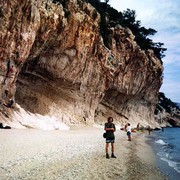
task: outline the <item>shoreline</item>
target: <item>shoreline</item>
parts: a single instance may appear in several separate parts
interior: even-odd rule
[[[0,162],[0,180],[11,179],[51,179],[55,180],[59,179],[80,180],[103,179],[108,180],[131,179],[135,180],[138,179],[151,179],[164,180],[165,178],[161,172],[156,169],[154,161],[154,156],[150,146],[145,141],[145,133],[132,133],[132,142],[127,141],[127,137],[125,131],[117,130],[115,134],[116,138],[115,143],[115,151],[116,159],[111,158],[106,160],[105,155],[105,140],[102,136],[104,131],[103,128],[91,127],[74,127],[67,131],[46,131],[30,129],[22,130],[8,129],[10,130],[0,130],[1,145],[0,148],[1,153]],[[148,159],[147,155],[148,152]]]
[[[168,178],[170,180],[178,179],[179,177],[180,172],[179,165],[179,154],[177,153],[179,148],[179,141],[177,137],[179,137],[180,133],[179,132],[176,128],[165,128],[165,130],[163,131],[159,131],[153,132],[152,136],[148,137],[146,141],[152,148],[156,158],[156,164],[161,172],[163,172]]]
[[[130,153],[128,163],[128,169],[130,169],[128,179],[139,180],[139,179],[148,180],[154,180],[152,179],[161,180],[165,180],[169,179],[157,168],[157,165],[155,159],[156,158],[152,148],[146,141],[147,141],[146,136],[147,138],[148,134],[143,133],[139,133],[135,135],[136,140],[132,142],[132,144],[134,147],[130,149]]]

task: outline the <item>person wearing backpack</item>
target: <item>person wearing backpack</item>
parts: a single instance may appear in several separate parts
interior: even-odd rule
[[[106,152],[106,158],[108,159],[110,158],[109,155],[108,151],[109,145],[110,142],[111,144],[111,158],[117,158],[116,157],[114,154],[114,150],[115,146],[114,148],[115,137],[114,133],[116,130],[115,124],[113,123],[113,119],[112,117],[108,117],[108,121],[109,122],[105,123],[104,129],[106,132],[106,148],[105,146]]]

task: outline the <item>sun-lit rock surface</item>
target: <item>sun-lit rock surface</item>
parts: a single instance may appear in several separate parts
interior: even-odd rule
[[[0,99],[2,103],[7,104],[11,98],[27,111],[44,116],[49,116],[55,118],[60,122],[67,124],[75,124],[80,123],[93,124],[94,122],[101,123],[105,121],[108,116],[113,116],[118,123],[130,122],[134,124],[140,123],[145,125],[150,124],[155,126],[154,115],[154,110],[157,99],[157,95],[162,82],[162,75],[163,67],[160,60],[156,58],[151,50],[145,52],[141,50],[134,40],[134,36],[129,29],[125,29],[118,25],[114,28],[110,28],[108,37],[106,40],[109,48],[105,47],[103,40],[99,32],[99,28],[100,16],[97,12],[91,5],[79,0],[68,0],[58,4],[43,0],[22,0],[20,4],[18,0],[12,1],[0,1],[0,8],[0,70]],[[1,118],[10,124],[15,113],[20,112],[19,105],[13,109],[9,109],[1,105]],[[23,124],[23,118],[20,118],[19,123]],[[7,116],[3,115],[7,112]]]

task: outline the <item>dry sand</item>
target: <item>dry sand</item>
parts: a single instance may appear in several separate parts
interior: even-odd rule
[[[147,179],[152,180],[161,180],[165,179],[161,173],[154,167],[154,157],[151,149],[145,142],[144,134],[133,133],[132,142],[127,141],[126,133],[123,131],[117,130],[115,134],[116,136],[115,151],[116,159],[105,159],[105,140],[102,136],[103,132],[103,128],[87,127],[80,128],[73,128],[68,131],[46,131],[29,129],[23,130],[17,130],[13,129],[7,130],[0,130],[1,145],[0,146],[0,180],[77,180],[125,180],[123,179],[132,180],[143,180]]]

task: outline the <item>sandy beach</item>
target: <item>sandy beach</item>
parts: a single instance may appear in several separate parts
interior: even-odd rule
[[[74,127],[67,131],[62,131],[56,130],[50,131],[46,131],[30,129],[18,130],[14,129],[0,130],[0,135],[1,141],[0,150],[1,154],[0,159],[0,180],[21,180],[19,179],[27,180],[81,180],[116,180],[127,179],[140,180],[138,179],[161,180],[166,179],[155,167],[155,161],[153,153],[149,145],[145,143],[145,134],[139,133],[133,133],[131,142],[127,141],[126,133],[123,131],[117,130],[115,134],[116,138],[115,151],[116,159],[112,158],[108,159],[105,158],[105,140],[102,136],[103,132],[103,128],[91,127],[86,127],[76,128]]]

